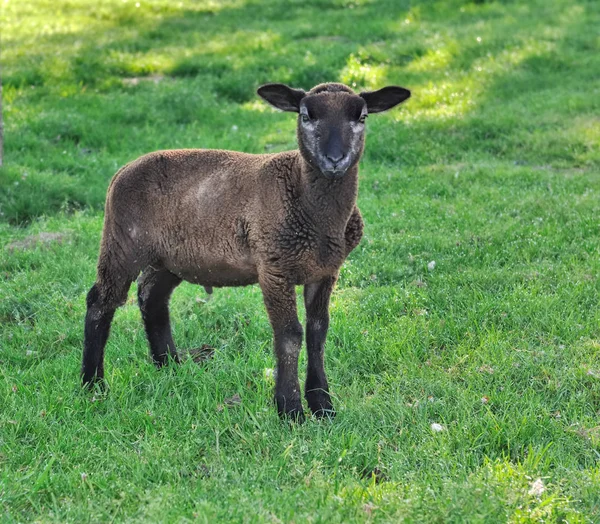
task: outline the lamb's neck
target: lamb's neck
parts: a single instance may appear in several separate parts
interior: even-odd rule
[[[302,191],[301,198],[305,208],[315,220],[320,221],[323,225],[328,224],[334,225],[338,222],[344,227],[356,204],[358,189],[358,169],[356,165],[349,169],[344,176],[336,179],[328,179],[320,172],[300,157],[300,176]]]

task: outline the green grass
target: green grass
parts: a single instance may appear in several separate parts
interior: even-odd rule
[[[600,183],[600,5],[596,1],[562,0],[518,2],[398,0],[256,0],[148,1],[12,0],[3,3],[1,14],[6,166],[0,170],[0,521],[107,521],[390,522],[600,522]],[[162,148],[211,147],[260,152],[294,148],[294,116],[271,111],[253,92],[268,80],[306,88],[323,81],[343,81],[360,89],[395,83],[411,89],[414,96],[402,108],[370,119],[359,201],[367,225],[364,240],[344,266],[333,300],[326,364],[339,416],[332,422],[309,420],[301,427],[279,422],[272,404],[271,335],[258,287],[217,290],[208,302],[202,288],[184,284],[174,294],[172,310],[175,339],[183,349],[209,344],[218,349],[211,361],[157,371],[151,366],[133,288],[127,305],[117,312],[107,351],[108,394],[87,395],[77,388],[86,293],[93,281],[107,184],[118,167],[146,152]],[[60,232],[60,241],[31,243],[32,235]],[[540,477],[546,490],[536,494],[531,486]],[[236,393],[242,397],[239,406],[226,403]]]

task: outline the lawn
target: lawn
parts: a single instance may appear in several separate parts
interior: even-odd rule
[[[0,170],[0,522],[141,522],[226,521],[265,522],[600,522],[600,2],[589,0],[476,1],[462,0],[139,0],[3,0],[1,14],[5,165]],[[365,238],[344,265],[333,300],[325,363],[338,415],[333,421],[308,419],[302,426],[279,421],[272,403],[272,336],[258,287],[217,289],[210,300],[201,287],[181,284],[172,301],[173,334],[183,354],[206,343],[216,349],[213,359],[157,370],[151,364],[133,286],[127,304],[117,312],[107,350],[108,392],[85,393],[78,385],[86,294],[94,279],[107,185],[119,166],[155,149],[193,147],[275,152],[295,148],[294,115],[273,111],[254,94],[261,82],[282,82],[307,89],[322,81],[341,81],[361,90],[396,84],[412,89],[413,97],[399,108],[369,118],[366,152],[361,166],[359,204],[366,223]]]

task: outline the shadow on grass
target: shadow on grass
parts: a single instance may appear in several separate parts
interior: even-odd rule
[[[253,99],[257,85],[275,79],[307,87],[337,77],[348,51],[365,41],[393,36],[384,30],[388,19],[379,15],[383,8],[391,18],[408,10],[409,2],[361,2],[312,0],[304,2],[238,2],[227,5],[173,10],[163,6],[162,12],[136,10],[126,5],[116,5],[110,26],[101,19],[94,27],[82,27],[80,32],[66,32],[44,37],[44,45],[33,50],[24,62],[11,64],[4,80],[6,87],[39,86],[55,87],[59,84],[85,85],[91,88],[109,89],[121,85],[120,78],[160,73],[175,77],[199,77],[209,80],[216,94],[238,103]],[[61,71],[52,70],[56,57],[49,56],[49,50],[60,50],[60,60],[64,63]],[[316,52],[321,60],[306,57]]]
[[[413,98],[400,110],[373,119],[365,157],[368,165],[388,165],[394,171],[404,167],[486,160],[585,166],[599,161],[591,146],[596,136],[586,115],[599,105],[589,93],[594,71],[600,67],[590,30],[600,18],[592,3],[556,2],[552,4],[474,3],[460,0],[439,4],[386,1],[302,2],[233,2],[216,7],[174,8],[168,4],[137,9],[127,4],[90,7],[98,22],[74,32],[46,36],[22,63],[9,62],[4,81],[8,93],[6,147],[9,166],[0,175],[9,189],[0,197],[0,210],[11,223],[23,223],[38,215],[76,207],[101,207],[109,179],[120,165],[152,149],[187,147],[217,147],[267,153],[294,146],[291,116],[271,113],[255,99],[255,87],[264,82],[279,81],[306,88],[323,81],[340,80],[360,88],[395,82],[413,89]]]

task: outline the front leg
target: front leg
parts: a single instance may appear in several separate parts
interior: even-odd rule
[[[301,423],[304,418],[300,393],[300,387],[298,379],[298,359],[302,344],[303,331],[297,315],[295,287],[279,276],[264,274],[259,279],[265,304],[274,335],[274,349],[277,362],[277,373],[275,391],[275,399],[279,415],[283,417],[287,416]]]
[[[319,283],[304,285],[304,295],[307,319],[306,331],[308,360],[305,390],[305,396],[312,412],[318,417],[335,415],[329,392],[328,384],[324,368],[324,349],[329,323],[329,306],[330,296],[338,276],[334,275],[326,278]]]

